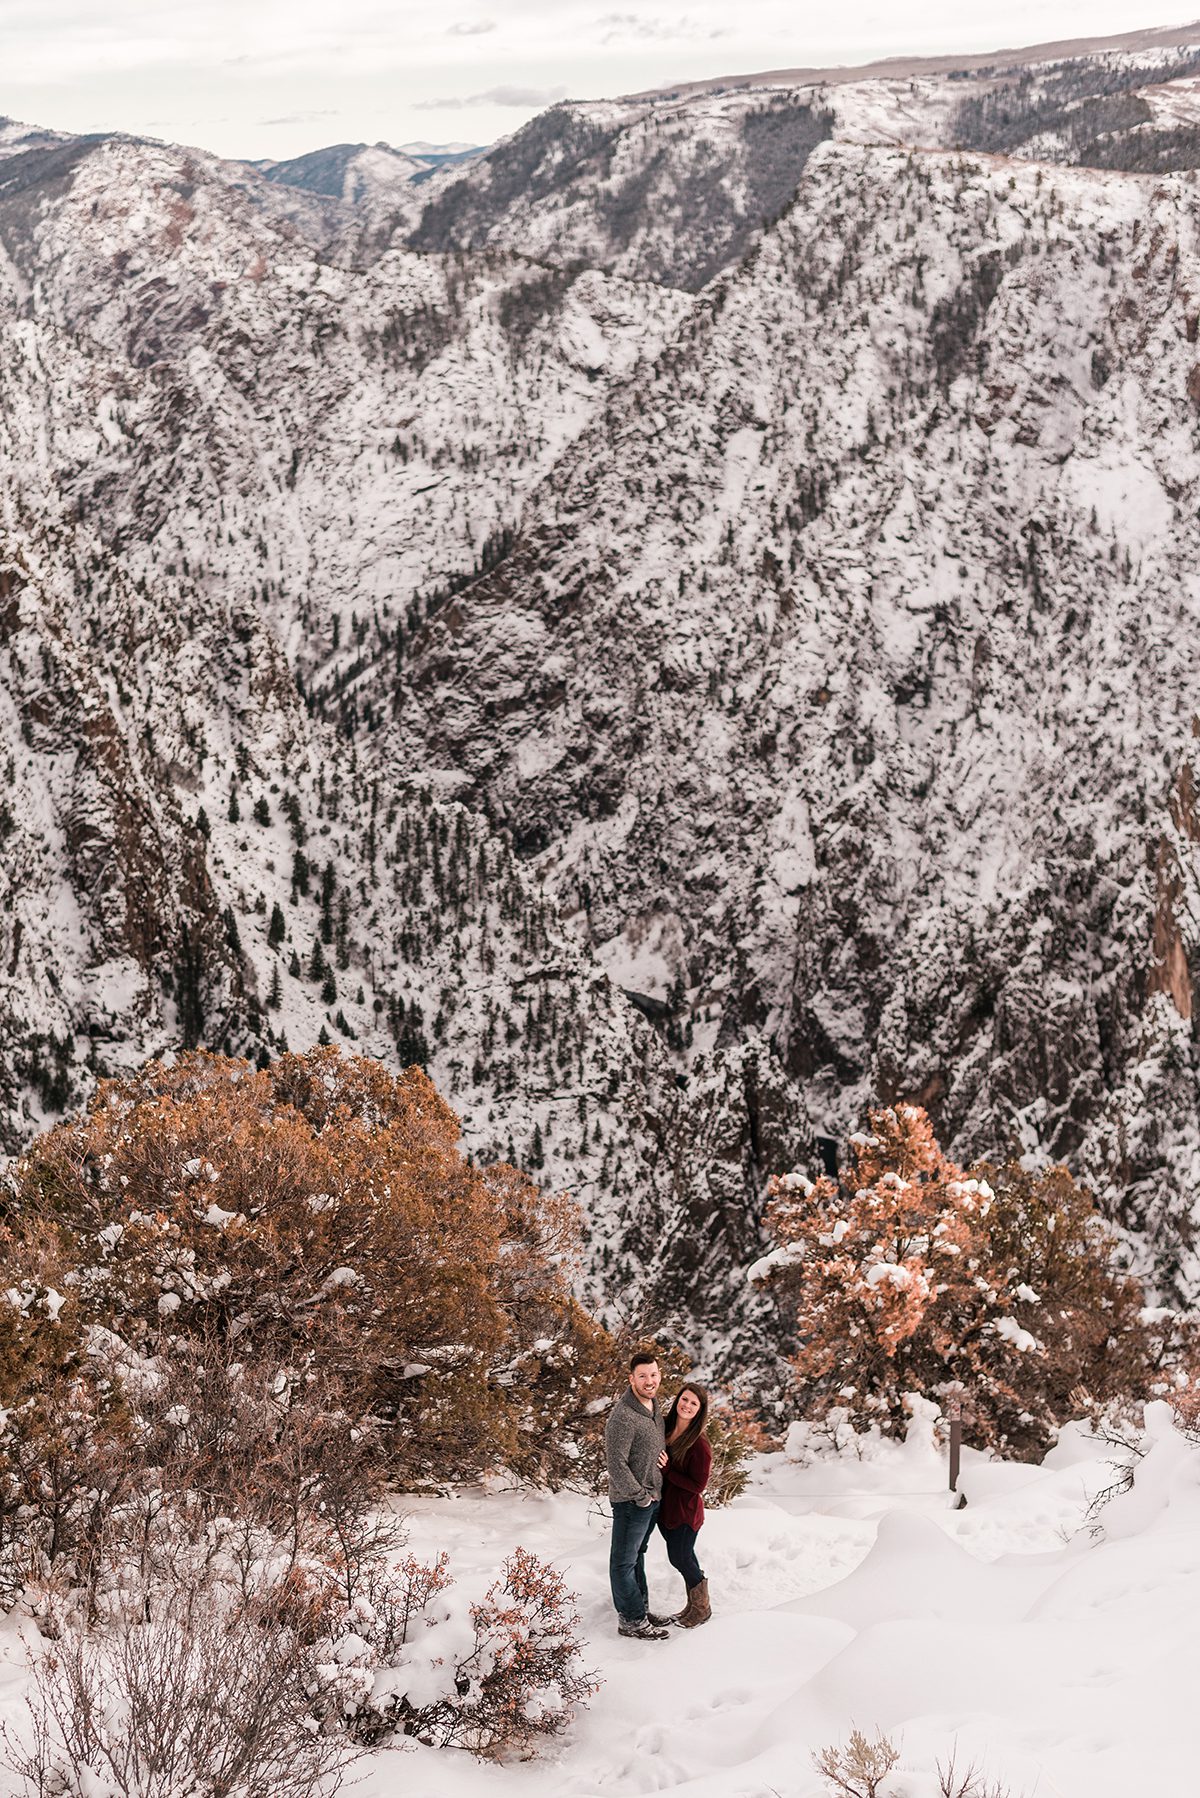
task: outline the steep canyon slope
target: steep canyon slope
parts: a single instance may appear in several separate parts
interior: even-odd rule
[[[1076,1161],[1176,1255],[1196,1180],[1193,1017],[1198,908],[1194,782],[1200,604],[1194,566],[1198,462],[1200,267],[1193,175],[1147,179],[944,154],[826,145],[812,155],[794,206],[733,275],[711,288],[645,380],[615,398],[532,499],[510,555],[447,610],[432,609],[398,723],[412,754],[471,776],[464,795],[505,819],[612,968],[651,966],[707,1044],[764,1032],[820,1122],[842,1130],[871,1096],[917,1095],[964,1155],[1012,1147]]]
[[[1067,1156],[1093,1179],[1169,1284],[1189,1285],[1200,1081],[1192,1024],[1200,932],[1195,535],[1200,467],[1200,266],[1194,173],[1073,167],[1090,135],[1048,114],[1169,84],[1177,116],[1191,103],[1186,45],[1125,81],[1120,60],[1027,72],[1017,154],[951,150],[964,115],[997,129],[996,80],[879,82],[556,112],[467,169],[433,176],[421,216],[287,187],[194,150],[8,131],[0,141],[0,1007],[0,1133],[10,1150],[107,1070],[195,1040],[257,1055],[326,1037],[430,1068],[460,1110],[473,1154],[514,1156],[578,1193],[590,1216],[592,1290],[715,1345],[749,1314],[738,1269],[752,1254],[765,1172],[810,1155],[812,1131],[841,1132],[872,1096],[921,1098],[958,1152]],[[567,131],[588,151],[574,166],[553,148]]]
[[[321,259],[269,197],[245,195],[242,172],[169,147],[109,142],[56,147],[49,169],[0,165],[4,301],[0,324],[0,453],[5,467],[0,625],[3,885],[0,942],[5,1147],[82,1096],[93,1076],[194,1041],[256,1055],[326,1037],[399,1061],[422,1059],[459,1106],[473,1153],[520,1160],[574,1191],[589,1211],[596,1280],[635,1303],[627,1272],[679,1254],[665,1222],[701,1193],[726,1270],[751,1250],[764,1141],[774,1162],[802,1152],[807,1125],[780,1072],[751,1044],[723,1058],[686,1093],[667,1048],[556,916],[506,842],[414,764],[399,763],[377,727],[395,692],[340,712],[341,734],[303,703],[317,669],[340,691],[365,643],[384,633],[401,661],[407,611],[432,566],[466,579],[516,525],[524,496],[599,407],[609,383],[633,376],[686,309],[679,295],[587,274],[564,278],[505,254],[429,259],[398,249],[364,269]]]

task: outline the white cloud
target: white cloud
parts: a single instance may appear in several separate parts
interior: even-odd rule
[[[258,124],[264,127],[282,127],[314,123],[321,119],[339,117],[337,109],[321,109],[311,108],[282,116],[259,119]]]
[[[661,42],[707,40],[733,35],[733,26],[716,25],[683,15],[675,19],[668,19],[631,12],[612,12],[599,17],[595,23],[601,34],[600,41],[607,45],[629,40],[657,41]]]
[[[529,87],[518,85],[501,85],[469,96],[438,98],[415,102],[416,110],[434,110],[489,106],[514,107],[532,109],[551,105],[567,97],[568,89],[562,85],[546,88]]]
[[[447,35],[451,36],[470,37],[484,35],[493,32],[498,28],[495,20],[485,19],[486,20],[460,22],[450,25],[447,29]]]

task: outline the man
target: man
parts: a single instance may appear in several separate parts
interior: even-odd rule
[[[613,1524],[610,1554],[610,1582],[621,1635],[658,1641],[667,1638],[669,1620],[649,1613],[644,1554],[657,1517],[662,1489],[662,1470],[667,1463],[663,1416],[656,1396],[662,1377],[654,1354],[640,1351],[630,1358],[628,1387],[613,1407],[605,1428],[607,1474]]]

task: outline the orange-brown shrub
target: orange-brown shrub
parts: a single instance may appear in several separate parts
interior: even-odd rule
[[[1071,1415],[1146,1396],[1171,1353],[1170,1325],[1143,1315],[1143,1289],[1118,1263],[1117,1245],[1088,1195],[1062,1167],[1032,1174],[1015,1165],[962,1170],[942,1154],[923,1110],[900,1106],[871,1113],[869,1132],[851,1139],[852,1160],[837,1181],[826,1176],[813,1184],[794,1174],[772,1180],[766,1226],[776,1245],[754,1272],[775,1287],[796,1332],[795,1372],[809,1416],[843,1407],[854,1422],[903,1432],[906,1392],[961,1400],[967,1439],[1028,1455],[1046,1448],[1058,1424]]]
[[[9,1173],[0,1286],[34,1294],[26,1310],[0,1302],[0,1373],[12,1373],[6,1391],[44,1423],[79,1408],[75,1392],[96,1389],[95,1405],[128,1408],[128,1366],[150,1369],[150,1385],[177,1378],[183,1344],[205,1344],[203,1367],[261,1365],[291,1395],[321,1384],[321,1410],[369,1436],[390,1476],[403,1482],[467,1477],[498,1464],[554,1484],[571,1476],[592,1420],[587,1405],[612,1383],[611,1340],[573,1299],[571,1279],[578,1221],[567,1199],[547,1199],[515,1168],[474,1168],[458,1149],[458,1122],[422,1071],[398,1075],[332,1048],[282,1057],[266,1069],[199,1051],[101,1086],[86,1114],[43,1135]],[[170,1445],[151,1446],[153,1405],[139,1398],[141,1450],[162,1459]],[[176,1394],[170,1412],[203,1410],[200,1391]],[[49,1285],[63,1299],[52,1320],[35,1294]],[[211,1443],[210,1466],[226,1452]]]
[[[45,1135],[8,1174],[0,1236],[0,1598],[26,1596],[71,1678],[42,1688],[27,1776],[70,1783],[80,1755],[94,1752],[116,1769],[146,1746],[124,1715],[167,1681],[208,1714],[205,1631],[180,1634],[173,1605],[185,1589],[270,1647],[300,1709],[282,1704],[283,1676],[269,1687],[279,1724],[370,1742],[397,1728],[494,1756],[555,1731],[587,1692],[570,1598],[554,1570],[518,1550],[487,1597],[455,1620],[438,1606],[450,1579],[445,1559],[396,1561],[397,1529],[380,1502],[384,1483],[458,1479],[498,1466],[556,1485],[590,1468],[602,1422],[596,1401],[616,1388],[613,1341],[572,1297],[579,1220],[566,1198],[546,1198],[515,1168],[475,1169],[457,1149],[458,1123],[419,1070],[396,1079],[376,1064],[321,1049],[262,1070],[201,1052],[101,1087],[87,1114]],[[317,1750],[284,1757],[298,1793],[338,1759]],[[176,1749],[200,1765],[226,1741],[219,1721]],[[422,1679],[408,1666],[427,1627],[450,1621],[446,1647],[425,1651]]]
[[[311,1665],[306,1687],[312,1719],[324,1734],[347,1735],[362,1746],[373,1746],[393,1733],[411,1735],[432,1746],[464,1748],[486,1759],[529,1753],[539,1739],[559,1733],[599,1684],[584,1667],[575,1600],[557,1569],[522,1547],[515,1548],[487,1590],[474,1602],[457,1592],[445,1552],[428,1564],[409,1554],[397,1559],[394,1541],[371,1545],[358,1566],[354,1594],[349,1596],[341,1567],[315,1561],[304,1567],[262,1569],[266,1583],[252,1593],[240,1594],[228,1582],[227,1571],[208,1566],[198,1586],[237,1618],[250,1617],[269,1638],[291,1638]],[[169,1576],[149,1598],[155,1608],[179,1581]]]
[[[74,1551],[85,1533],[95,1537],[129,1491],[128,1460],[129,1419],[118,1384],[89,1354],[76,1308],[71,1303],[71,1268],[56,1239],[18,1221],[0,1229],[0,1604],[9,1604],[29,1580],[43,1578],[54,1560]]]
[[[596,1678],[582,1668],[574,1599],[556,1569],[521,1547],[506,1559],[502,1575],[470,1610],[474,1639],[470,1650],[455,1664],[452,1695],[410,1713],[405,1730],[439,1746],[459,1745],[486,1759],[530,1750],[540,1738],[560,1733],[576,1707],[599,1689]]]
[[[714,1403],[710,1410],[707,1431],[713,1457],[709,1483],[705,1493],[706,1508],[720,1508],[743,1494],[749,1482],[751,1456],[778,1446],[767,1434],[756,1410],[748,1405]]]

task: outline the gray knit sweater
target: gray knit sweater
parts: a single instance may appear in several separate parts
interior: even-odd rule
[[[650,1411],[635,1397],[631,1388],[627,1389],[614,1405],[606,1424],[605,1441],[609,1497],[611,1502],[633,1501],[643,1508],[660,1499],[662,1490],[662,1473],[657,1459],[665,1446],[664,1414],[656,1398]]]

